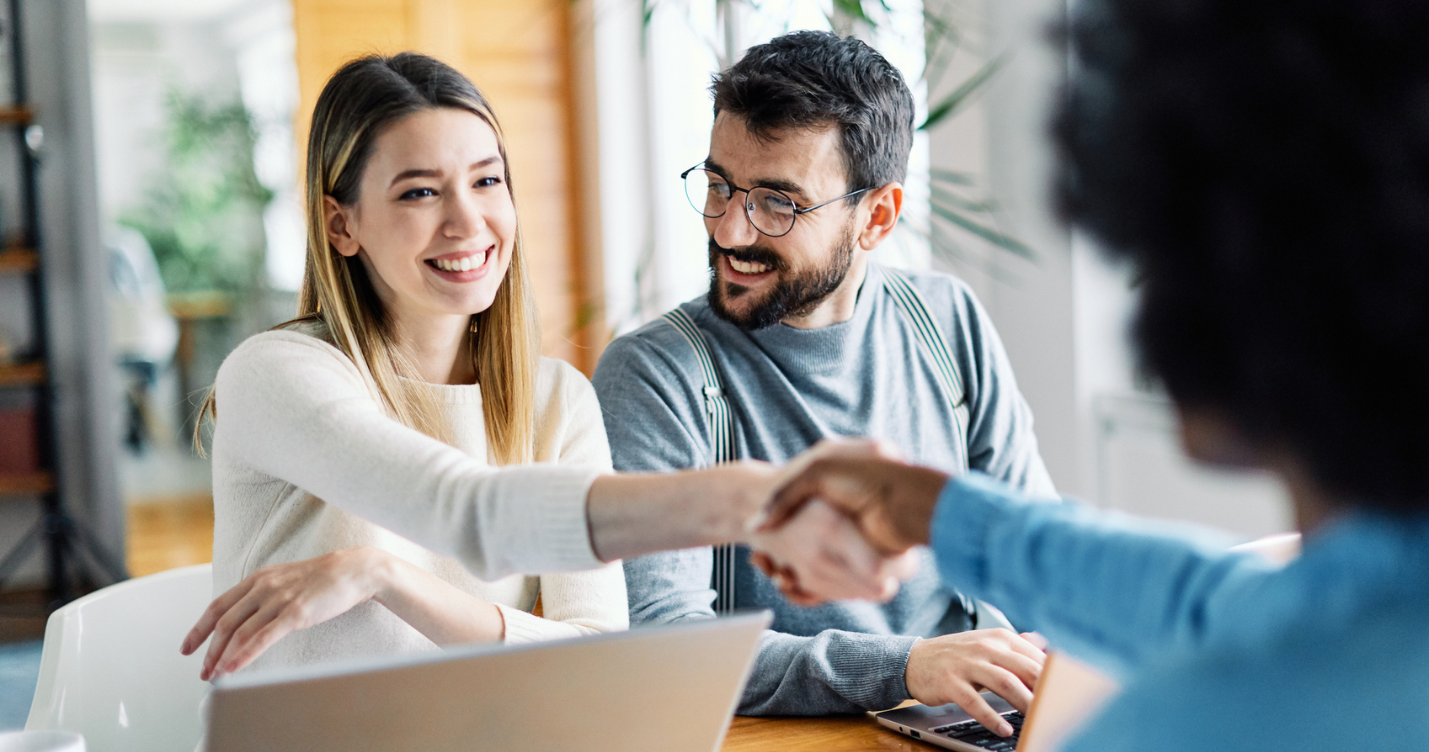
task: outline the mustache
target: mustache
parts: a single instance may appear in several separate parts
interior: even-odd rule
[[[720,246],[711,238],[708,243],[709,257],[712,267],[716,258],[720,256],[727,256],[742,262],[760,264],[775,270],[781,270],[785,267],[780,256],[768,248],[756,245],[747,246],[736,249],[730,249]]]

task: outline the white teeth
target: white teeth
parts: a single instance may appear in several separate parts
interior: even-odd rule
[[[450,272],[462,272],[481,267],[484,262],[486,257],[485,252],[456,259],[437,259],[433,260],[433,264],[439,269]]]
[[[733,258],[729,259],[732,268],[743,274],[759,274],[768,271],[769,267],[765,265],[751,262],[746,262]]]

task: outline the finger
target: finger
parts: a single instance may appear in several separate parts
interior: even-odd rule
[[[1049,644],[1046,638],[1038,632],[1024,632],[1019,635],[1026,640],[1039,650],[1045,653]]]
[[[209,648],[206,654],[201,671],[201,680],[208,681],[213,675],[213,670],[226,649],[235,632],[263,606],[263,600],[254,590],[250,590],[239,602],[235,604],[219,619],[209,642]]]
[[[231,588],[210,603],[191,630],[186,635],[180,648],[181,655],[189,655],[196,651],[214,630],[220,618],[252,588],[253,584],[250,578]]]
[[[998,713],[975,689],[964,685],[963,689],[955,695],[960,698],[953,700],[956,704],[986,728],[996,734],[1003,737],[1010,736],[1013,731],[1011,724]]]
[[[809,501],[819,495],[823,484],[813,465],[803,470],[776,492],[755,532],[770,532],[782,526]]]
[[[1016,709],[1025,713],[1030,709],[1032,698],[1032,693],[1029,687],[1018,677],[1010,671],[995,665],[986,665],[978,674],[975,680],[985,688],[1007,701]]]
[[[767,576],[773,578],[777,570],[777,566],[774,564],[773,559],[763,552],[755,551],[751,553],[751,562],[763,572]]]
[[[1035,662],[1040,666],[1046,661],[1046,654],[1043,649],[1022,635],[1017,635],[1009,637],[1007,644],[1010,649],[1022,655]]]
[[[264,614],[251,619],[245,625],[244,630],[237,634],[218,663],[218,671],[220,675],[233,673],[249,665],[280,639],[301,627],[301,617],[295,614],[293,609],[289,608],[270,614]]]
[[[996,662],[997,665],[1015,675],[1028,690],[1034,690],[1042,669],[1042,664],[1018,653],[1009,653]]]

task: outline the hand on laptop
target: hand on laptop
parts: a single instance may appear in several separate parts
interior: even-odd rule
[[[969,631],[920,640],[913,645],[905,672],[905,680],[910,696],[928,706],[955,703],[991,731],[1002,736],[1009,736],[1014,729],[979,694],[982,689],[990,690],[1024,713],[1029,710],[1034,687],[1047,657],[1038,643],[1046,644],[1036,635],[1018,635],[1008,630],[999,628]]]

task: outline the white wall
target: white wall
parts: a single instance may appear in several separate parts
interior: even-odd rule
[[[1054,217],[1050,188],[1054,157],[1048,134],[1056,88],[1065,74],[1065,60],[1047,39],[1062,10],[1062,0],[967,0],[957,5],[974,36],[969,48],[979,54],[960,64],[963,76],[975,69],[978,61],[1002,53],[1010,54],[1008,66],[995,78],[979,104],[933,135],[933,165],[985,174],[990,195],[1003,207],[1000,226],[1033,247],[1038,257],[1031,262],[967,239],[968,256],[950,263],[952,270],[969,281],[985,303],[1006,345],[1022,391],[1033,408],[1044,460],[1061,490],[1105,506],[1163,518],[1194,520],[1250,536],[1285,530],[1290,524],[1282,486],[1263,475],[1231,474],[1195,466],[1180,453],[1176,420],[1167,400],[1139,382],[1126,334],[1135,296],[1126,270],[1111,266],[1085,238],[1074,238]]]

